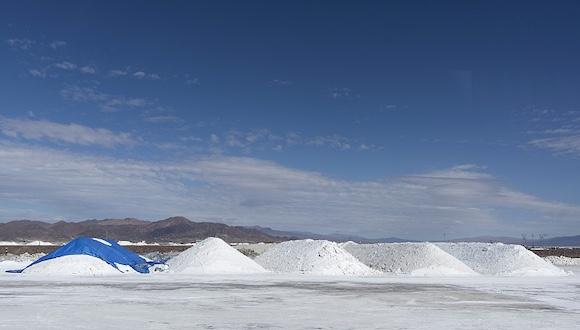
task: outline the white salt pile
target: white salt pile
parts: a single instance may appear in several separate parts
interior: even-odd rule
[[[167,262],[170,272],[196,274],[223,274],[260,273],[267,272],[264,268],[251,259],[247,257],[219,238],[210,237],[194,245]]]
[[[390,243],[368,244],[358,244],[350,242],[342,245],[345,249],[369,267],[384,272],[398,274],[407,274],[415,276],[460,275],[473,275],[477,274],[473,270],[463,263],[431,243]]]
[[[36,240],[38,241],[32,241],[26,244],[28,246],[49,246],[56,245],[50,242],[40,241]]]
[[[545,261],[541,258],[521,245],[516,245],[497,243],[438,243],[437,246],[463,262],[474,270],[482,274],[490,275],[511,276],[552,276],[565,275],[566,273],[562,270]]]
[[[380,274],[362,263],[342,248],[336,243],[324,240],[297,240],[279,243],[267,250],[256,258],[256,261],[267,269],[278,272],[289,273],[299,273],[323,275],[343,275],[362,276],[375,275]]]
[[[580,258],[574,258],[563,256],[546,256],[548,257],[544,257],[544,259],[554,265],[559,266],[580,266]]]
[[[56,258],[40,262],[25,269],[22,273],[32,274],[55,275],[89,275],[93,276],[98,275],[118,275],[122,272],[104,261],[98,258],[86,255],[67,255]],[[124,271],[129,271],[128,269],[124,269]]]
[[[145,241],[134,242],[130,241],[120,240],[122,241],[118,241],[117,243],[122,246],[139,246],[160,245],[159,243],[148,243]]]

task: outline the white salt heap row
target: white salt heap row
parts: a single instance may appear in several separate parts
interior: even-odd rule
[[[362,263],[338,245],[337,243],[323,240],[297,240],[279,243],[266,251],[255,259],[255,260],[267,269],[277,272],[288,273],[296,273],[322,275],[350,275],[354,276],[377,275],[378,273]]]
[[[268,272],[321,275],[373,276],[385,273],[418,276],[492,275],[497,276],[556,276],[567,275],[564,271],[553,265],[579,265],[578,260],[564,257],[548,257],[544,260],[522,246],[497,243],[395,243],[361,244],[350,242],[338,244],[334,242],[323,240],[303,240],[289,241],[277,244],[257,245],[263,252],[253,261],[219,238],[209,238],[192,246],[167,262],[167,267],[171,273],[199,274],[247,274]],[[41,262],[25,269],[24,273],[55,275],[117,275],[121,273],[136,273],[131,267],[123,265],[111,266],[101,259],[86,255],[69,255]],[[13,256],[0,259],[0,270],[23,268],[32,261],[32,256],[28,255],[23,258]],[[247,249],[252,245],[242,245]]]
[[[369,267],[386,273],[403,274],[407,274],[416,276],[435,275],[475,275],[475,272],[463,263],[431,243],[389,243],[367,244],[360,244],[349,242],[342,245],[345,249]]]
[[[554,276],[565,275],[564,271],[547,262],[531,251],[520,245],[516,245],[497,243],[438,243],[437,246],[451,255],[460,260],[478,273],[486,275],[511,276]]]
[[[212,237],[202,241],[189,248],[167,262],[170,271],[177,273],[200,274],[230,274],[253,273],[262,273],[267,271],[264,268],[232,247],[221,239]]]

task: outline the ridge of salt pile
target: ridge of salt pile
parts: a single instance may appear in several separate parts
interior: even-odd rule
[[[416,276],[459,275],[476,275],[477,273],[462,262],[431,243],[392,243],[360,244],[349,242],[342,245],[345,249],[369,267],[386,273],[405,274]]]
[[[87,255],[67,255],[56,258],[47,260],[33,265],[23,270],[23,273],[32,274],[55,275],[88,275],[92,276],[99,275],[118,275],[122,273],[120,270],[116,269],[101,259]],[[128,271],[126,268],[124,271]]]
[[[167,262],[170,271],[177,273],[200,274],[231,274],[254,273],[262,273],[267,271],[264,268],[251,259],[241,253],[219,238],[210,237],[192,246]]]
[[[297,273],[321,275],[342,275],[363,276],[376,275],[380,273],[371,269],[362,263],[336,243],[324,240],[314,240],[308,239],[304,240],[287,241],[280,243],[267,250],[262,254],[256,257],[256,261],[267,269],[278,272],[285,273]]]
[[[436,243],[440,248],[463,262],[479,273],[487,275],[514,276],[559,276],[566,275],[566,272],[558,268],[535,254],[524,247],[520,245],[497,243]]]

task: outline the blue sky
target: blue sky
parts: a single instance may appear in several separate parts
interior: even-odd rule
[[[22,1],[4,5],[0,20],[0,221],[25,218],[48,220],[123,217],[157,219],[177,215],[238,225],[263,225],[280,229],[349,233],[373,237],[392,236],[421,239],[483,235],[578,234],[580,215],[580,176],[578,170],[580,151],[580,41],[579,5],[566,1],[553,6],[543,1],[509,2],[304,2],[280,3],[249,1],[213,2],[61,1],[54,3]]]

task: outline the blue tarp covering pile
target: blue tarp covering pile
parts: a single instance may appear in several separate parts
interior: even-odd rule
[[[70,255],[86,255],[95,257],[103,260],[113,267],[118,269],[117,264],[125,265],[129,266],[139,273],[149,273],[149,267],[157,263],[147,261],[137,254],[128,250],[120,245],[115,241],[96,238],[84,237],[78,237],[56,250],[40,258],[23,269],[19,270],[12,270],[7,272],[19,273],[31,266],[42,262],[48,260]]]

